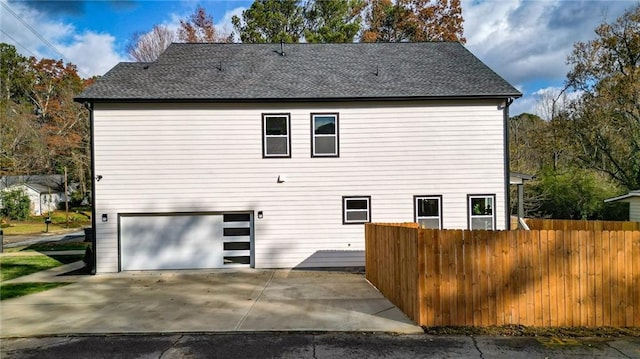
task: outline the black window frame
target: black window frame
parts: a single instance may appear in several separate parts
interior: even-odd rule
[[[443,195],[413,195],[413,204],[414,222],[419,224],[418,219],[419,219],[418,214],[418,199],[438,199],[439,223],[439,229],[443,229]],[[424,218],[426,217],[421,217]]]
[[[318,113],[310,113],[310,137],[311,157],[339,157],[339,136],[339,113],[331,112],[324,113],[320,112]],[[315,117],[321,117],[324,116],[333,116],[335,119],[335,153],[327,154],[316,154],[315,151],[316,134],[315,131]]]
[[[486,218],[489,215],[473,215],[472,212],[473,208],[471,202],[472,198],[491,198],[492,200],[491,216],[492,220],[492,228],[488,230],[496,230],[497,226],[496,219],[496,194],[467,194],[467,212],[468,230],[487,230],[485,229],[472,229],[472,217],[477,216]]]
[[[262,140],[262,158],[291,158],[291,113],[262,113],[262,130],[261,134]],[[266,120],[270,117],[286,117],[287,127],[287,154],[267,154],[267,147]]]
[[[342,219],[343,225],[360,224],[371,223],[371,216],[372,210],[371,196],[342,196]],[[366,210],[367,214],[367,221],[347,221],[347,202],[350,200],[366,200],[368,205]]]

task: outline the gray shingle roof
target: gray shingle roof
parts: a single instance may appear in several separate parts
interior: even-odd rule
[[[518,97],[522,94],[457,42],[426,42],[422,43],[284,44],[284,57],[280,52],[280,44],[195,44],[173,43],[154,63],[120,63],[107,73],[96,83],[77,97],[76,101],[105,101],[200,100],[219,101],[258,100],[309,100],[415,98]]]

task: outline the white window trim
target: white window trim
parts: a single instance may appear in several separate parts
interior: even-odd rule
[[[286,113],[280,114],[263,114],[262,119],[262,125],[263,147],[263,158],[287,158],[291,157],[291,139],[290,118],[290,114]],[[278,118],[281,117],[285,117],[286,119],[287,135],[267,135],[267,119],[272,118]],[[267,138],[286,138],[287,141],[286,146],[287,154],[267,154]]]
[[[339,142],[339,135],[338,137],[339,129],[338,127],[339,123],[338,113],[316,113],[311,115],[312,119],[311,127],[312,135],[312,157],[339,157],[338,147],[339,148],[338,140]],[[315,124],[316,117],[333,117],[335,122],[335,134],[315,134],[316,129]],[[335,137],[334,145],[335,144],[333,153],[316,153],[316,137]]]
[[[371,223],[371,196],[343,196],[343,224],[356,224]],[[347,209],[347,202],[351,200],[365,200],[367,203],[367,209],[350,209],[352,210]],[[360,220],[356,221],[351,220],[351,221],[347,220],[347,213],[360,212],[366,212],[367,217],[365,221]]]
[[[468,195],[467,205],[468,209],[468,227],[471,231],[472,227],[472,220],[475,218],[491,218],[492,227],[490,230],[496,230],[496,198],[495,194],[480,194],[478,195]],[[472,199],[476,199],[481,198],[485,199],[490,198],[492,199],[492,204],[493,206],[491,215],[474,215],[472,205]]]
[[[443,225],[442,200],[442,195],[418,195],[414,197],[414,214],[415,222],[419,224],[419,219],[438,219],[438,229],[442,229]],[[419,212],[418,201],[422,199],[434,199],[438,201],[438,208],[439,216],[419,216],[418,214]]]

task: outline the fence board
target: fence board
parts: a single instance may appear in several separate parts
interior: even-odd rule
[[[548,231],[539,231],[540,245],[540,266],[539,273],[541,293],[541,302],[540,309],[541,321],[539,326],[551,326],[551,320],[550,286],[551,286],[548,274],[550,270],[549,263],[549,246]]]
[[[624,287],[624,276],[625,272],[624,267],[625,263],[624,246],[624,232],[616,231],[616,242],[617,246],[616,265],[616,274],[615,281],[617,285],[615,294],[617,299],[617,304],[615,308],[616,312],[616,319],[617,321],[616,326],[624,326],[625,318],[626,299],[625,294],[626,291]]]
[[[480,266],[480,258],[479,241],[480,231],[471,232],[471,243],[473,256],[472,269],[472,293],[473,305],[472,303],[473,311],[473,326],[482,326],[482,316],[480,312],[481,301],[480,294],[481,289],[480,284],[481,279]]]
[[[594,231],[611,230],[640,231],[640,222],[618,221],[598,221],[576,220],[543,219],[542,219],[526,219],[525,221],[531,230],[581,230]]]
[[[478,231],[477,246],[477,250],[479,258],[479,266],[477,270],[479,277],[479,281],[478,285],[479,291],[478,295],[479,299],[479,304],[480,322],[483,327],[489,325],[488,291],[488,271],[487,244],[487,235],[488,231]]]
[[[586,303],[587,309],[582,312],[585,317],[586,327],[596,327],[595,321],[596,315],[595,299],[596,291],[594,288],[596,280],[595,277],[595,231],[588,231],[584,233],[588,236],[588,241],[585,254],[586,270],[586,275],[587,275],[585,288],[586,294]]]
[[[505,285],[504,276],[504,263],[503,256],[506,255],[506,250],[504,246],[509,232],[503,231],[500,234],[500,240],[492,242],[494,246],[495,286],[496,308],[496,325],[501,326],[505,324],[505,318],[504,314],[505,302],[503,294]]]
[[[541,257],[541,252],[542,248],[540,235],[539,231],[537,236],[530,236],[532,240],[531,247],[532,245],[531,258],[532,260],[531,267],[533,275],[534,293],[533,303],[534,321],[534,325],[539,327],[543,326],[543,312],[544,310],[542,296],[542,286],[543,282],[542,275],[542,271],[543,265]]]
[[[497,247],[496,245],[497,241],[492,240],[491,236],[487,236],[487,255],[489,263],[488,264],[488,295],[489,321],[488,325],[494,326],[497,325],[497,314],[498,310],[497,299],[497,280],[498,276],[497,265]],[[499,232],[498,235],[500,236],[505,232]]]
[[[612,326],[611,309],[612,300],[611,295],[612,295],[611,288],[612,269],[611,254],[611,231],[602,231],[602,236],[603,234],[602,259],[603,266],[602,277],[603,313],[603,326]]]
[[[525,247],[520,245],[523,244],[525,232],[523,231],[518,231],[517,239],[514,243],[514,251],[513,253],[517,255],[517,264],[513,276],[516,289],[515,295],[517,299],[517,305],[516,310],[518,314],[517,318],[518,323],[527,322],[526,299],[526,287],[528,280],[526,270],[526,255],[522,249]]]
[[[611,279],[612,285],[611,290],[612,302],[612,326],[622,326],[621,315],[621,308],[623,305],[623,300],[620,289],[621,270],[619,261],[622,256],[622,262],[625,263],[620,250],[620,243],[619,232],[615,231],[612,231],[611,246],[612,246],[611,255],[612,271]]]
[[[465,312],[466,303],[465,302],[465,277],[464,254],[463,254],[465,246],[463,232],[459,232],[461,233],[455,237],[457,242],[454,247],[455,253],[455,264],[457,272],[455,279],[455,292],[454,290],[456,312],[455,319],[455,323],[466,323]]]
[[[426,302],[426,287],[427,283],[426,276],[426,245],[425,241],[422,237],[422,232],[418,231],[416,240],[417,240],[417,258],[418,292],[417,296],[418,302],[416,303],[418,306],[418,317],[416,321],[419,323],[427,321],[427,309],[426,305],[419,305],[422,303]]]
[[[637,303],[640,303],[640,231],[636,232],[633,232],[633,247],[632,251],[633,265],[632,272],[633,270],[633,277],[632,286],[633,292],[634,314],[634,321],[631,325],[635,327],[640,327],[640,305]]]
[[[424,230],[408,225],[387,225],[367,224],[365,228],[366,270],[367,279],[381,291],[388,299],[421,325],[470,325],[479,326],[513,324],[532,326],[636,326],[640,326],[640,231],[566,231],[562,230],[524,231],[478,231]]]
[[[568,277],[570,278],[571,284],[567,291],[572,295],[573,303],[569,303],[572,321],[570,325],[573,326],[580,326],[580,306],[581,304],[579,278],[580,280],[580,248],[578,236],[579,236],[579,231],[572,231],[570,236],[571,246],[571,250],[570,254],[571,260],[571,272]]]
[[[603,232],[599,231],[594,232],[595,237],[594,248],[595,277],[594,280],[595,306],[595,322],[594,326],[599,327],[604,326],[603,317],[603,312],[604,308],[603,301],[603,255],[602,257],[603,249]]]
[[[580,326],[589,326],[587,313],[589,309],[588,287],[589,279],[588,268],[589,264],[588,255],[589,248],[591,241],[589,237],[590,232],[584,231],[579,231],[577,237],[579,252],[579,267],[580,273],[578,278],[579,292],[580,290],[579,301],[580,305],[579,308]]]
[[[508,239],[507,244],[509,248],[506,258],[507,268],[505,275],[508,282],[508,286],[505,291],[508,298],[506,303],[507,307],[506,309],[507,313],[506,324],[517,324],[519,319],[517,313],[518,307],[517,287],[518,279],[516,276],[518,259],[517,256],[517,233],[512,232]]]
[[[634,258],[632,257],[633,253],[633,232],[626,231],[624,232],[625,240],[625,249],[624,251],[625,255],[624,278],[625,280],[624,287],[626,290],[625,296],[626,300],[625,313],[625,322],[624,326],[629,327],[633,325],[633,288],[632,283],[633,271],[632,273],[633,266],[633,262]]]
[[[558,255],[561,253],[557,251],[558,245],[558,239],[555,231],[545,231],[549,237],[549,283],[550,303],[553,303],[550,308],[551,314],[550,322],[552,327],[560,326],[560,320],[558,308],[560,307],[560,303],[558,303],[559,293],[558,281],[560,268],[558,266]]]

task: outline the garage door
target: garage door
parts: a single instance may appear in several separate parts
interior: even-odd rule
[[[252,213],[186,214],[120,214],[120,249],[122,270],[194,269],[247,267],[251,265],[252,234],[251,229]]]

